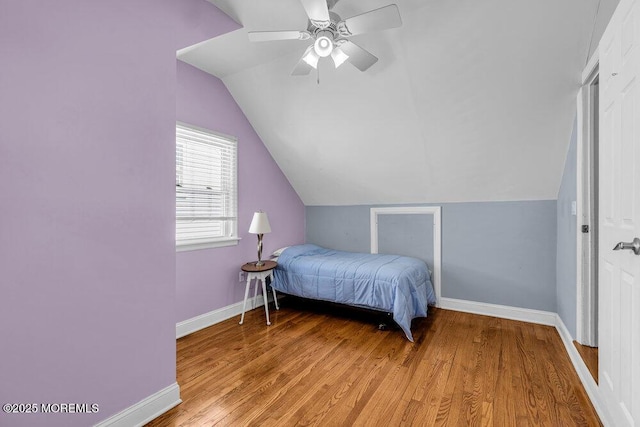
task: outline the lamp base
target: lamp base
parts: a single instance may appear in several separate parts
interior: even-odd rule
[[[258,242],[257,246],[258,260],[255,265],[258,267],[265,265],[263,264],[265,263],[261,260],[262,248],[262,242],[263,234],[257,234]]]

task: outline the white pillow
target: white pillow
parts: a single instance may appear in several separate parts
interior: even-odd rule
[[[290,246],[285,246],[287,247],[284,247],[277,249],[272,253],[272,257],[279,257],[285,249],[286,249]]]

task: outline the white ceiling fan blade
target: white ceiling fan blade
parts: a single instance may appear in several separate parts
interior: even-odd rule
[[[257,31],[255,32],[249,32],[248,35],[249,40],[253,42],[275,41],[280,40],[307,40],[311,37],[309,33],[305,31]]]
[[[378,61],[378,58],[356,44],[350,41],[346,41],[340,45],[340,49],[350,58],[346,59],[353,65],[361,71],[365,71]]]
[[[310,20],[313,24],[319,28],[327,28],[330,24],[330,19],[329,12],[326,0],[300,0]]]
[[[308,75],[312,70],[317,68],[319,57],[315,52],[312,45],[308,47],[302,57],[292,71],[291,75],[296,76]]]
[[[338,29],[341,35],[345,37],[347,36],[356,35],[368,32],[382,30],[399,27],[403,24],[400,15],[397,5],[392,4],[387,6],[377,9],[346,19],[338,24]]]

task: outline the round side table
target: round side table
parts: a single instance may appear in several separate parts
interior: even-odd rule
[[[242,314],[239,324],[243,324],[251,281],[255,279],[254,297],[254,301],[257,296],[258,282],[262,282],[262,291],[264,302],[266,318],[266,324],[270,325],[268,304],[266,288],[266,278],[270,277],[273,282],[273,270],[278,264],[274,261],[263,261],[263,265],[257,267],[256,262],[245,263],[240,269],[248,274],[246,283]],[[278,311],[279,309],[277,298],[275,289],[272,286],[273,295],[276,308]]]

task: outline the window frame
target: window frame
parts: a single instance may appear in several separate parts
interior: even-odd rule
[[[176,215],[174,235],[176,250],[178,252],[230,246],[237,245],[240,239],[238,236],[238,140],[236,137],[189,124],[184,122],[176,121],[176,136],[175,141],[176,161],[175,165],[176,177],[176,197],[174,209],[177,209],[178,169],[177,155],[178,153],[178,131],[179,127],[208,135],[216,139],[221,139],[230,144],[233,148],[234,152],[230,170],[233,181],[233,193],[232,198],[234,205],[233,210],[235,214],[233,217],[225,226],[231,228],[229,236],[218,238],[205,238],[191,241],[179,240],[177,230],[179,221],[176,210]]]

